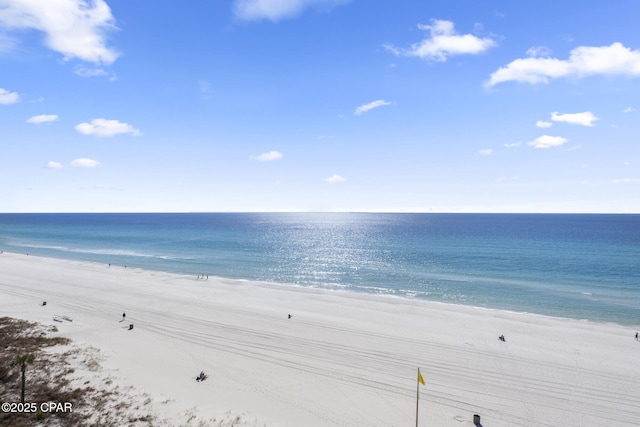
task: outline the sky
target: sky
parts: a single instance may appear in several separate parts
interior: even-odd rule
[[[0,0],[0,212],[250,212],[254,211],[489,212],[546,212],[640,213],[640,2],[633,0],[564,2],[380,0],[62,0]]]

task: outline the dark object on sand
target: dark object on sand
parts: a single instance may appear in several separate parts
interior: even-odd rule
[[[134,325],[132,324],[130,324],[128,330],[132,330],[134,327]]]
[[[504,335],[500,335],[498,339],[503,342],[506,342]]]
[[[473,416],[473,422],[475,426],[479,426],[481,425],[480,416],[481,415],[475,414]]]
[[[45,301],[43,301],[41,305],[44,306],[46,306],[47,302]]]
[[[196,379],[197,382],[203,381],[207,379],[208,377],[202,370],[201,372]]]
[[[291,319],[292,315],[290,314],[288,314],[288,319]]]

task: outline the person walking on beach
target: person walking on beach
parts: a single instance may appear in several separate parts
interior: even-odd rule
[[[639,336],[639,334],[640,333],[636,332],[635,337],[636,340],[638,340]]]

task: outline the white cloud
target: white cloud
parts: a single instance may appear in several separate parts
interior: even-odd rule
[[[361,114],[376,108],[383,106],[391,105],[394,103],[382,100],[378,100],[367,104],[362,105],[356,108],[354,112],[355,115],[361,115]]]
[[[115,74],[109,72],[102,68],[87,68],[81,65],[75,66],[74,73],[79,76],[87,78],[96,77],[108,77],[108,81],[114,81],[118,79]]]
[[[58,162],[53,161],[49,161],[47,165],[47,168],[52,169],[59,169],[63,168],[63,165]]]
[[[94,119],[89,123],[81,123],[75,126],[75,129],[79,132],[86,135],[94,135],[102,137],[113,136],[119,134],[128,133],[137,136],[141,135],[140,131],[129,124],[120,122],[117,120],[109,120],[101,118]]]
[[[537,121],[536,123],[536,127],[541,128],[548,128],[552,126],[552,124],[551,122],[541,121]]]
[[[543,149],[560,146],[568,142],[568,139],[562,137],[556,136],[543,135],[528,143],[528,145],[538,148]]]
[[[74,160],[69,164],[74,167],[86,168],[90,168],[97,167],[100,163],[98,161],[86,158],[80,158]]]
[[[42,115],[38,115],[30,118],[25,122],[35,124],[50,123],[55,121],[59,119],[57,115],[48,115],[44,114]]]
[[[425,25],[419,24],[418,28],[430,32],[430,36],[418,43],[413,43],[409,49],[400,49],[388,44],[383,46],[397,55],[412,56],[423,58],[431,59],[442,62],[446,61],[449,56],[468,54],[480,54],[497,44],[490,38],[480,38],[471,34],[460,35],[455,31],[453,22],[444,20],[437,20],[433,19],[430,25]]]
[[[523,144],[520,142],[516,142],[514,143],[507,143],[503,145],[507,148],[515,148],[520,146]]]
[[[595,47],[583,46],[572,49],[568,60],[562,60],[554,58],[546,58],[532,57],[514,60],[506,66],[500,68],[490,76],[487,86],[493,86],[499,83],[511,81],[534,84],[541,83],[548,83],[550,79],[565,77],[581,78],[596,75],[624,75],[632,77],[640,77],[640,50],[633,51],[617,41],[609,46]]]
[[[30,29],[40,31],[45,34],[45,43],[51,49],[62,54],[65,60],[76,58],[89,62],[110,64],[115,61],[118,56],[117,52],[106,46],[105,34],[109,30],[115,30],[114,19],[107,3],[103,0],[49,0],[45,1],[33,0],[2,0],[2,8],[0,8],[0,28],[11,30],[19,30]]]
[[[546,57],[550,56],[551,52],[549,48],[542,46],[535,46],[537,47],[532,47],[527,50],[527,55],[530,57]]]
[[[274,150],[274,151],[267,152],[263,153],[256,157],[254,158],[260,162],[264,162],[277,160],[282,158],[284,156],[279,152]]]
[[[478,151],[479,154],[484,156],[488,156],[492,154],[493,152],[493,150],[491,149],[482,149]]]
[[[291,18],[297,16],[309,7],[313,7],[325,9],[330,9],[337,5],[346,3],[350,0],[234,0],[233,7],[234,13],[237,18],[244,20],[255,20],[268,19],[274,22],[286,18]]]
[[[568,114],[559,114],[553,111],[551,119],[557,122],[563,122],[571,124],[575,124],[590,127],[594,126],[593,122],[600,119],[591,112],[587,111],[587,112]]]
[[[330,177],[324,179],[323,181],[330,184],[334,184],[344,182],[347,180],[345,178],[337,174],[335,174]]]
[[[6,89],[0,88],[0,104],[5,105],[13,104],[18,102],[20,99],[20,95],[16,92],[10,92]]]
[[[628,107],[622,112],[626,113],[635,112],[636,110],[636,109],[632,107]]]

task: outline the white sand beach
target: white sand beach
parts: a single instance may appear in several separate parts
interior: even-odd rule
[[[473,426],[473,414],[480,414],[483,427],[546,426],[640,426],[640,343],[634,339],[635,329],[621,326],[419,301],[219,279],[198,280],[197,273],[187,276],[97,264],[49,259],[6,252],[0,255],[0,315],[57,325],[60,335],[100,350],[102,368],[123,387],[153,397],[154,407],[170,425],[215,425],[212,420],[238,419],[234,425],[296,427],[345,426],[380,427],[415,425],[417,367],[421,369],[426,385],[420,387],[420,426]],[[208,374],[206,382],[194,381],[200,370]],[[74,321],[54,322],[53,315],[67,316]],[[496,339],[503,333],[507,342]]]

